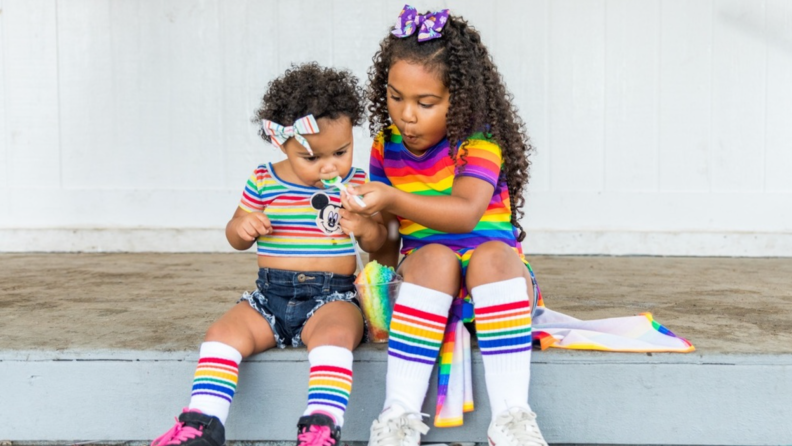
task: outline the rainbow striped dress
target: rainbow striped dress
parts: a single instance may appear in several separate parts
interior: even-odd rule
[[[459,298],[454,300],[441,346],[437,406],[435,426],[446,427],[461,425],[463,420],[458,408],[462,407],[465,412],[473,411],[472,384],[470,373],[470,335],[463,323],[473,321],[473,307],[464,283],[464,276],[470,259],[476,247],[487,241],[500,241],[515,249],[530,271],[530,267],[523,256],[521,244],[517,240],[517,230],[511,223],[511,202],[506,181],[500,176],[503,160],[501,148],[481,132],[468,137],[462,156],[452,158],[449,153],[450,142],[444,139],[418,157],[404,147],[400,133],[395,126],[391,126],[391,138],[386,142],[382,132],[374,141],[371,154],[370,175],[372,181],[379,181],[406,192],[430,196],[451,196],[454,178],[466,176],[477,178],[493,186],[494,191],[484,215],[471,232],[462,234],[438,231],[398,216],[402,241],[401,253],[407,255],[428,244],[442,244],[453,250],[461,262],[463,279],[460,288]],[[540,290],[534,287],[538,305],[542,305]],[[467,372],[452,374],[452,370]]]
[[[494,192],[486,211],[474,230],[466,234],[450,234],[434,230],[404,218],[399,218],[403,254],[408,255],[428,243],[441,243],[453,249],[461,261],[463,277],[470,257],[476,247],[485,241],[499,240],[514,248],[521,256],[533,280],[536,303],[532,316],[532,337],[534,347],[631,352],[690,352],[696,350],[690,342],[676,335],[653,319],[651,314],[643,313],[635,316],[583,321],[546,308],[532,271],[522,252],[521,244],[517,240],[517,231],[510,222],[511,202],[506,183],[499,175],[503,161],[500,147],[480,133],[472,135],[467,141],[466,164],[461,168],[463,161],[452,159],[449,154],[449,141],[445,139],[418,158],[404,147],[397,127],[391,126],[392,135],[387,142],[381,133],[375,140],[372,148],[370,173],[372,181],[379,181],[410,193],[435,196],[450,195],[454,179],[458,176],[470,176],[478,178],[494,186]],[[473,312],[467,291],[462,283],[459,298],[454,300],[449,317],[439,358],[438,389],[436,413],[434,423],[438,428],[463,425],[463,413],[473,410],[471,352],[470,334],[463,324],[473,320]]]
[[[406,255],[427,244],[443,244],[461,255],[488,241],[501,241],[521,252],[521,246],[516,237],[518,232],[511,222],[511,203],[506,181],[499,177],[503,161],[500,147],[480,133],[473,134],[467,141],[467,154],[454,160],[449,155],[449,141],[444,139],[419,157],[411,153],[404,147],[397,127],[391,126],[392,136],[387,143],[381,133],[374,141],[371,156],[370,176],[372,181],[379,181],[406,192],[430,196],[450,196],[455,177],[467,176],[480,179],[494,186],[494,193],[482,218],[471,232],[463,234],[452,234],[431,229],[405,218],[399,217],[400,231],[403,242],[401,252]]]

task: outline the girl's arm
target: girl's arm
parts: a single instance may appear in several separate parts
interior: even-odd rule
[[[340,227],[345,234],[353,233],[361,249],[367,252],[376,251],[380,249],[386,238],[387,232],[383,223],[381,215],[367,216],[351,212],[347,209],[354,200],[349,200],[345,193],[341,193],[341,199],[343,206],[339,211],[339,215],[341,216]]]
[[[232,247],[238,250],[246,250],[251,247],[258,237],[271,232],[271,224],[267,216],[261,212],[249,212],[241,208],[237,208],[232,218],[228,223],[226,229],[226,237]]]
[[[384,266],[397,267],[399,259],[399,253],[401,245],[401,240],[398,228],[398,219],[387,211],[383,211],[379,214],[382,215],[383,222],[387,235],[382,247],[378,250],[370,252],[370,259],[375,260]]]
[[[369,215],[384,210],[435,230],[450,233],[466,233],[473,230],[484,214],[492,197],[495,188],[489,183],[476,177],[461,176],[454,179],[451,196],[426,196],[408,193],[382,183],[373,181],[350,189],[350,193],[363,196],[366,207],[361,207],[351,201],[348,208],[353,212]]]

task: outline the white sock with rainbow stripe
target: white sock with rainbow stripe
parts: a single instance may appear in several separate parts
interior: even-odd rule
[[[310,367],[310,371],[307,406],[303,415],[308,415],[316,413],[323,413],[330,416],[334,419],[337,426],[342,427],[344,422],[344,415],[352,388],[353,375],[352,371],[353,355],[351,351],[342,347],[327,345],[313,348],[308,356]]]
[[[205,414],[215,416],[224,424],[228,416],[229,410],[237,387],[238,377],[238,366],[242,359],[241,353],[229,345],[219,342],[210,341],[202,344],[200,348],[199,361],[195,373],[189,409],[197,409]]]
[[[532,338],[531,331],[531,303],[529,298],[525,279],[521,277],[513,279],[481,285],[471,289],[474,303],[476,332],[485,368],[487,389],[490,401],[492,420],[502,412],[514,407],[521,407],[529,409],[528,402]]]
[[[441,347],[450,306],[453,298],[449,294],[406,282],[401,284],[391,320],[389,341],[386,383],[386,397],[384,406],[387,410],[395,401],[409,411],[420,412],[428,387],[432,371]]]

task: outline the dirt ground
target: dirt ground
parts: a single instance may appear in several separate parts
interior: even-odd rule
[[[211,322],[232,306],[243,290],[252,290],[257,271],[254,253],[231,254],[150,254],[0,254],[0,350],[124,349],[166,351],[195,350]],[[748,353],[765,354],[792,353],[792,259],[617,257],[538,256],[530,258],[548,307],[582,319],[591,319],[631,315],[647,311],[676,334],[692,341],[699,353]]]

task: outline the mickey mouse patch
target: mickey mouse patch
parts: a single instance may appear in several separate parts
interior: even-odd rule
[[[329,196],[323,192],[317,192],[310,198],[311,206],[318,211],[316,222],[317,226],[327,235],[341,233],[340,221],[341,217],[338,211],[342,207],[331,202]]]

